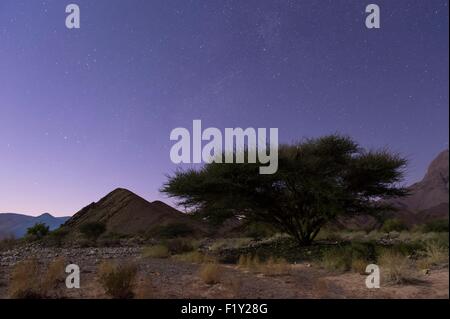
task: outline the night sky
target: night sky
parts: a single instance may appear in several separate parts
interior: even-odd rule
[[[125,187],[150,200],[165,199],[158,191],[167,175],[177,169],[168,156],[174,142],[169,140],[170,131],[177,127],[191,128],[193,119],[201,119],[205,127],[278,127],[281,143],[337,132],[350,135],[369,148],[388,147],[410,159],[406,183],[415,182],[422,177],[430,161],[441,151],[448,148],[449,82],[448,1],[442,0],[370,0],[365,1],[267,0],[64,0],[42,1],[0,0],[0,211],[36,214],[47,212],[57,215],[72,214],[117,187]],[[65,7],[73,1],[81,8],[81,30],[70,30],[65,27]],[[365,7],[372,2],[381,7],[381,29],[366,29],[365,24]]]

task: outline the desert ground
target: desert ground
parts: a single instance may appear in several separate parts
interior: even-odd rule
[[[110,294],[106,293],[99,277],[99,269],[106,264],[122,265],[133,264],[137,271],[133,291],[133,298],[162,298],[167,299],[196,298],[345,298],[449,298],[449,276],[448,263],[416,272],[413,280],[395,284],[381,281],[381,287],[377,289],[368,289],[365,284],[366,274],[349,271],[330,271],[317,262],[284,262],[271,267],[261,262],[260,267],[246,265],[239,261],[235,263],[208,262],[174,256],[162,256],[152,257],[142,246],[118,247],[54,248],[34,244],[0,251],[0,298],[10,298],[13,287],[21,285],[27,289],[33,286],[33,282],[49,278],[50,284],[46,284],[45,293],[39,288],[42,295],[35,298],[111,298]],[[65,284],[66,275],[63,270],[66,264],[76,264],[81,268],[80,289],[66,289]],[[19,265],[32,259],[38,266],[37,270],[29,269],[25,274],[13,275]],[[203,273],[205,265],[213,265],[212,279],[206,279]],[[49,274],[56,264],[58,268],[56,274]]]

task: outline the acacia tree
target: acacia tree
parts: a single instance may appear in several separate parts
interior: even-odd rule
[[[260,163],[230,164],[215,163],[207,164],[198,170],[179,170],[173,176],[169,176],[161,191],[179,200],[179,204],[190,208],[193,212],[202,216],[212,222],[221,222],[232,216],[268,223],[291,235],[302,245],[310,244],[324,225],[340,216],[349,216],[365,213],[378,214],[390,208],[384,204],[384,198],[407,195],[407,190],[399,185],[403,178],[406,160],[386,150],[366,151],[350,138],[338,135],[331,135],[280,147],[278,171],[271,175],[259,175]]]

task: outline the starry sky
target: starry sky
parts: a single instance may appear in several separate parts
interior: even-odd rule
[[[367,148],[387,147],[406,156],[410,161],[405,182],[409,184],[421,179],[430,161],[441,151],[448,148],[449,121],[449,44],[448,40],[449,12],[447,0],[329,0],[70,0],[0,0],[0,211],[37,215],[46,212],[56,215],[70,215],[117,187],[125,187],[150,200],[168,200],[158,191],[166,177],[176,169],[168,154],[174,142],[169,140],[170,131],[177,127],[191,128],[193,119],[201,119],[205,127],[278,127],[281,142],[292,142],[305,137],[315,137],[336,132],[350,135]],[[81,29],[71,31],[65,27],[65,6],[73,2],[81,8]],[[365,5],[377,3],[381,9],[381,29],[365,28]]]

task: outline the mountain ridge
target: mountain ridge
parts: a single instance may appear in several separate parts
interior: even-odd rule
[[[52,230],[57,228],[71,217],[66,216],[60,217],[55,217],[48,213],[44,213],[38,216],[32,216],[24,214],[16,213],[0,213],[0,239],[12,236],[16,238],[22,237],[26,234],[27,228],[31,227],[37,223],[45,223]]]

